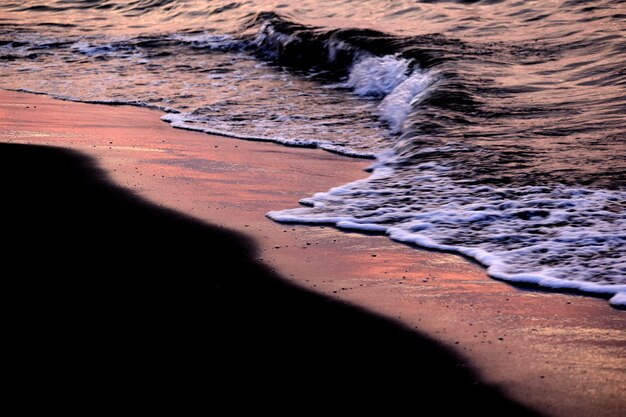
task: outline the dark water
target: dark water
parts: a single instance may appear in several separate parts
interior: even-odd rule
[[[40,92],[80,101],[129,103],[165,109],[164,119],[176,127],[200,130],[242,138],[321,148],[350,155],[375,158],[371,177],[306,199],[303,207],[268,214],[274,220],[334,224],[340,227],[384,232],[394,239],[433,248],[458,251],[484,263],[495,278],[613,295],[612,304],[626,304],[626,5],[621,1],[300,1],[295,5],[274,1],[55,1],[0,2],[0,87]]]

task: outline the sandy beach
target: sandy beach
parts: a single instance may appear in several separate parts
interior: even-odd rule
[[[2,229],[10,247],[4,257],[17,272],[10,281],[17,287],[11,328],[19,336],[16,348],[28,355],[23,365],[30,370],[47,369],[46,376],[65,371],[79,379],[119,380],[119,396],[129,396],[137,385],[152,387],[150,395],[169,390],[185,391],[195,402],[209,394],[221,401],[237,396],[281,409],[285,397],[322,408],[338,397],[342,408],[356,410],[387,404],[390,411],[426,403],[449,415],[456,406],[486,415],[626,416],[626,332],[626,313],[610,307],[605,299],[519,288],[489,278],[480,266],[454,254],[431,252],[392,242],[386,237],[344,232],[328,227],[276,224],[264,216],[268,211],[295,207],[301,198],[364,177],[371,161],[349,158],[322,151],[240,140],[174,129],[159,119],[160,112],[140,108],[73,103],[30,94],[0,91],[0,154],[3,186]],[[269,384],[268,374],[279,379],[277,387]],[[208,383],[218,383],[218,390],[209,392]],[[52,270],[61,278],[49,279]]]

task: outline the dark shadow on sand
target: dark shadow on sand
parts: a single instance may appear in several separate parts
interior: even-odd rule
[[[380,317],[290,285],[256,261],[254,245],[243,236],[151,204],[110,183],[90,159],[70,151],[47,147],[1,144],[0,151],[2,194],[0,225],[2,233],[4,278],[11,301],[7,339],[16,365],[22,370],[14,383],[40,386],[60,403],[88,402],[94,410],[117,406],[125,399],[144,410],[174,405],[178,411],[197,405],[204,413],[226,405],[232,413],[244,409],[287,411],[294,415],[323,410],[333,414],[342,411],[395,415],[401,410],[410,415],[459,415],[494,416],[527,416],[535,415],[479,381],[460,358],[427,338]]]

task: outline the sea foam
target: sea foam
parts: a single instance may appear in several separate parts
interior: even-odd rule
[[[405,121],[413,106],[417,105],[417,100],[426,94],[428,88],[434,84],[435,78],[429,73],[422,70],[418,67],[411,69],[411,61],[394,55],[387,55],[382,57],[366,56],[359,59],[351,66],[348,79],[343,85],[352,89],[357,95],[383,98],[378,107],[378,114],[381,119],[388,124],[393,133],[401,133]]]
[[[615,305],[626,305],[626,215],[623,207],[626,197],[625,192],[559,186],[551,187],[533,186],[510,188],[466,184],[447,175],[448,168],[432,163],[425,163],[406,170],[390,168],[382,157],[369,178],[338,187],[304,200],[306,207],[270,212],[267,217],[280,222],[333,224],[340,228],[386,233],[391,239],[431,249],[456,252],[472,258],[486,266],[491,277],[516,283],[535,284],[545,288],[574,290],[611,296],[610,302]]]
[[[425,96],[435,83],[436,77],[414,65],[411,61],[394,55],[379,57],[361,53],[351,66],[346,81],[332,86],[352,90],[357,96],[377,99],[377,105],[364,107],[371,108],[381,121],[385,123],[391,130],[383,134],[391,138],[394,134],[401,133],[403,124],[411,110],[420,98]],[[180,112],[176,114],[166,114],[161,118],[174,127],[248,140],[273,142],[291,146],[319,148],[332,152],[357,157],[374,158],[376,154],[384,151],[385,147],[375,147],[373,138],[360,136],[349,136],[350,132],[336,124],[335,129],[328,132],[335,140],[322,139],[323,125],[317,128],[315,135],[307,128],[316,126],[310,122],[293,129],[283,129],[274,122],[266,123],[262,120],[249,121],[247,126],[240,127],[233,123],[229,123],[228,116],[213,111],[213,116],[201,116],[191,113]],[[267,44],[296,42],[294,37],[280,34],[266,28],[254,42]],[[179,38],[186,42],[208,42],[227,43],[233,40],[212,35],[196,36]],[[347,143],[338,143],[337,135],[343,135]],[[285,114],[281,121],[288,123],[293,120]],[[240,115],[232,114],[233,119],[238,119]],[[393,141],[389,141],[387,147],[393,146]],[[358,106],[353,106],[352,110],[358,110]]]

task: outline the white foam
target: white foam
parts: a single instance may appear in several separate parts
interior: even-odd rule
[[[131,46],[123,43],[121,39],[119,41],[113,42],[109,42],[102,44],[96,44],[85,41],[80,41],[71,45],[71,48],[85,55],[91,56],[112,55],[117,55],[122,54],[127,55],[130,53],[135,54],[139,53]]]
[[[486,266],[490,276],[511,282],[533,284],[546,288],[576,290],[588,293],[612,295],[611,304],[622,306],[626,304],[626,192],[564,187],[537,187],[501,188],[464,184],[447,176],[447,169],[432,163],[419,165],[406,170],[389,168],[383,160],[378,162],[371,177],[317,194],[304,201],[310,206],[267,213],[268,217],[279,222],[299,222],[333,224],[342,228],[385,233],[392,239],[432,249],[457,252],[474,259]]]
[[[409,69],[410,61],[393,55],[388,55],[382,57],[370,56],[366,56],[358,60],[353,64],[345,85],[353,89],[356,94],[363,96],[374,96],[378,97],[385,96],[391,92],[409,77]]]
[[[213,50],[221,50],[240,49],[244,47],[245,43],[231,35],[227,34],[220,34],[203,33],[199,34],[187,35],[176,34],[169,37],[169,39],[187,43],[196,48],[207,48]]]
[[[624,292],[619,292],[612,297],[609,301],[611,304],[615,306],[626,307],[626,291],[622,291]]]
[[[378,114],[383,121],[387,122],[393,133],[402,133],[404,122],[412,109],[427,92],[429,87],[434,84],[436,78],[430,73],[424,71],[417,67],[410,71],[411,61],[396,55],[390,55],[379,57],[367,55],[355,61],[350,70],[348,80],[339,86],[352,88],[355,93],[361,96],[384,97],[378,108]]]
[[[426,94],[429,86],[433,85],[434,81],[432,76],[418,69],[416,69],[408,78],[401,83],[390,93],[385,97],[378,107],[378,111],[381,118],[388,123],[393,133],[402,133],[404,126],[404,122],[411,111]]]
[[[206,125],[206,121],[202,120],[200,124],[195,124],[198,120],[192,115],[188,113],[169,113],[162,116],[161,120],[168,122],[172,127],[187,130],[200,131],[206,133],[245,140],[269,142],[277,143],[289,146],[305,147],[320,148],[332,152],[350,156],[368,158],[372,158],[376,155],[366,152],[360,152],[347,146],[343,146],[320,140],[308,140],[284,137],[282,136],[263,136],[238,133],[232,130],[222,130],[209,127]]]

